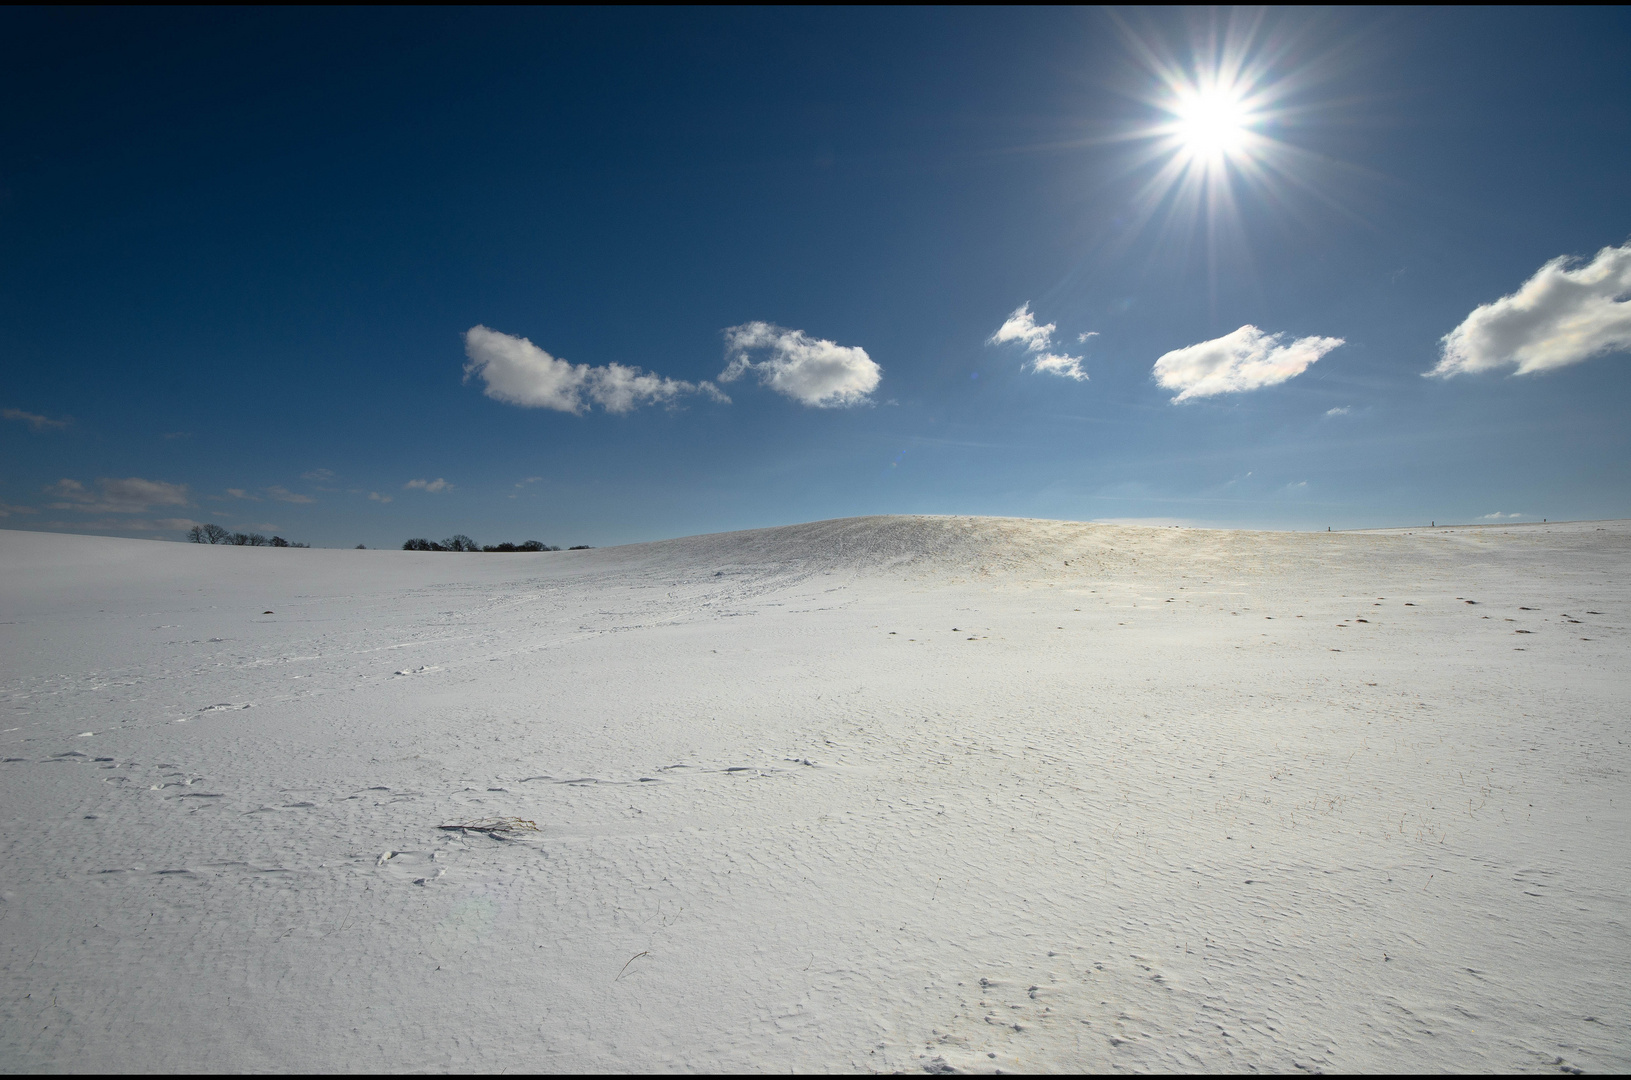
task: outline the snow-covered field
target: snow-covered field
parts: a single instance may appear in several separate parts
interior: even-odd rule
[[[1334,534],[1248,533],[995,519],[890,517],[847,520],[591,551],[494,555],[231,548],[0,531],[0,815],[0,1067],[10,1070],[514,1070],[1631,1069],[1631,522]],[[540,829],[503,839],[437,827],[494,815],[532,819]]]

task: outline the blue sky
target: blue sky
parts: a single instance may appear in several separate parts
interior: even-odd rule
[[[0,526],[178,539],[187,523],[208,521],[330,546],[395,546],[412,535],[595,545],[869,513],[965,513],[1282,528],[1631,516],[1631,365],[1631,17],[1624,9],[1145,12],[1000,9],[810,11],[4,11],[0,46]]]

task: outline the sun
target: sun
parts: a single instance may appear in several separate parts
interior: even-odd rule
[[[1178,141],[1182,152],[1193,158],[1216,162],[1246,152],[1251,140],[1251,126],[1256,119],[1240,93],[1224,88],[1212,88],[1204,90],[1180,90],[1168,109],[1175,118],[1170,131]]]

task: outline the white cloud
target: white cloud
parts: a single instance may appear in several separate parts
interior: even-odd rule
[[[280,485],[273,485],[264,489],[267,495],[276,500],[291,503],[311,503],[315,501],[311,496],[292,492]]]
[[[318,468],[301,474],[301,478],[309,481],[320,482],[325,482],[334,479],[336,474],[330,470],[323,468]]]
[[[12,505],[0,502],[0,518],[4,518],[14,514],[33,514],[39,512],[36,508]]]
[[[1497,512],[1489,514],[1483,515],[1481,520],[1508,520],[1527,516],[1521,513],[1506,513]]]
[[[393,501],[393,496],[388,495],[376,492],[369,492],[367,497],[371,500],[386,503]]]
[[[64,501],[48,504],[53,509],[68,509],[97,513],[140,513],[156,506],[188,505],[188,490],[186,486],[133,478],[100,478],[97,483],[101,490],[94,493],[78,481],[66,478],[44,490]]]
[[[227,494],[236,499],[258,501],[258,497],[248,495],[245,489],[230,488],[225,490]]]
[[[1032,371],[1057,375],[1085,382],[1089,377],[1081,367],[1084,358],[1052,352],[1052,336],[1058,327],[1053,323],[1038,325],[1027,302],[1012,313],[1008,318],[988,340],[987,344],[1003,344],[1013,342],[1023,342],[1027,352],[1035,354],[1029,365]],[[1084,342],[1098,333],[1086,332],[1078,336],[1078,341]]]
[[[1225,393],[1248,391],[1282,383],[1299,374],[1342,343],[1344,339],[1309,336],[1284,343],[1285,334],[1268,334],[1248,324],[1225,336],[1166,353],[1157,360],[1152,371],[1160,386],[1179,391],[1173,402]]]
[[[1427,375],[1443,377],[1513,366],[1516,374],[1529,374],[1567,366],[1603,353],[1631,349],[1631,245],[1603,248],[1589,264],[1570,270],[1571,257],[1561,256],[1546,263],[1515,293],[1475,309],[1452,331],[1443,337],[1441,360]]]
[[[697,384],[658,376],[641,369],[614,363],[601,367],[570,363],[555,357],[526,338],[509,335],[478,325],[465,332],[465,379],[478,374],[484,382],[486,396],[510,404],[582,414],[593,402],[614,413],[626,413],[644,404],[670,402],[683,394],[702,393],[726,404],[730,400],[708,381]]]
[[[59,429],[69,426],[70,421],[66,419],[54,419],[43,415],[29,413],[23,410],[14,408],[6,408],[0,411],[0,418],[16,421],[27,424],[35,432]]]
[[[754,371],[764,385],[809,407],[847,407],[870,403],[868,396],[881,382],[881,367],[860,347],[849,347],[761,321],[754,321],[725,329],[727,366],[718,377],[720,382],[730,382]]]
[[[435,493],[451,489],[455,486],[441,477],[434,480],[416,479],[408,481],[404,486],[405,490],[419,489],[430,493]]]
[[[991,337],[988,343],[1001,344],[1016,341],[1023,341],[1028,351],[1039,352],[1051,346],[1051,334],[1057,329],[1053,322],[1038,326],[1027,302],[1016,309]]]
[[[721,403],[728,404],[731,400],[708,381],[696,384],[655,375],[636,367],[629,367],[612,362],[603,367],[590,369],[590,377],[587,389],[588,395],[608,412],[625,413],[645,404],[671,401],[682,394],[701,392]]]
[[[1335,407],[1328,409],[1324,415],[1328,417],[1347,415],[1351,413],[1351,408],[1345,406],[1341,407]]]

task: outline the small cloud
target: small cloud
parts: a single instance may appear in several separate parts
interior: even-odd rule
[[[544,478],[540,476],[532,476],[521,480],[514,485],[517,489],[533,484],[541,482]]]
[[[1326,411],[1324,415],[1327,417],[1332,417],[1350,414],[1352,408],[1344,406],[1342,407],[1334,407]]]
[[[245,489],[231,488],[225,489],[227,494],[235,499],[255,501],[259,501],[258,497],[249,495]]]
[[[386,503],[393,501],[393,496],[371,491],[367,494],[369,499],[377,502]]]
[[[1152,373],[1161,387],[1181,391],[1171,401],[1178,402],[1193,398],[1253,390],[1282,383],[1299,374],[1342,343],[1344,339],[1312,336],[1285,342],[1286,334],[1268,334],[1249,324],[1225,336],[1166,353],[1156,361]]]
[[[21,514],[25,515],[39,513],[36,508],[12,505],[0,502],[0,518],[10,517],[13,514]]]
[[[1056,323],[1038,325],[1027,301],[1013,312],[987,342],[993,344],[1002,344],[1017,341],[1024,342],[1027,351],[1039,352],[1051,346],[1051,335],[1056,329]]]
[[[1483,515],[1481,520],[1509,520],[1527,516],[1522,513],[1506,513],[1496,512],[1489,514]]]
[[[670,402],[684,394],[701,393],[727,405],[730,400],[710,382],[692,383],[659,376],[639,368],[613,363],[600,367],[569,363],[550,354],[526,338],[505,334],[477,324],[465,333],[465,380],[478,375],[485,385],[484,394],[495,400],[524,407],[546,408],[580,415],[596,402],[610,413],[625,413],[645,404]]]
[[[851,407],[871,403],[868,396],[881,382],[881,367],[860,347],[839,346],[835,341],[815,338],[799,330],[786,329],[764,321],[753,321],[725,329],[727,365],[718,377],[720,382],[731,382],[749,373],[757,373],[761,384],[807,406],[821,408]]]
[[[1308,485],[1308,481],[1300,481],[1298,482],[1289,482],[1286,486],[1286,490],[1294,492],[1301,491],[1307,489]]]
[[[1440,377],[1512,366],[1515,374],[1530,374],[1569,366],[1600,354],[1631,349],[1631,245],[1603,248],[1590,263],[1569,270],[1572,258],[1564,255],[1547,262],[1513,294],[1474,309],[1453,331],[1443,337],[1441,359],[1426,375]]]
[[[435,480],[415,479],[408,482],[404,485],[404,489],[416,489],[425,491],[429,493],[435,493],[451,489],[455,486],[441,477]]]
[[[1054,374],[1080,381],[1088,381],[1089,375],[1079,367],[1083,358],[1051,353],[1044,353],[1034,358],[1030,366],[1034,372]]]
[[[315,482],[325,482],[333,480],[336,474],[332,471],[327,469],[319,468],[301,474],[302,479]]]
[[[71,420],[67,418],[57,419],[38,414],[30,413],[20,409],[12,408],[0,409],[0,418],[15,421],[26,424],[32,431],[39,432],[63,429],[70,425]]]
[[[1030,369],[1035,372],[1053,374],[1085,382],[1089,377],[1081,367],[1083,358],[1052,352],[1052,336],[1058,327],[1053,323],[1038,325],[1027,302],[1012,313],[1008,318],[988,340],[986,344],[1002,344],[1022,341],[1027,352],[1035,354],[1030,362]],[[1079,335],[1078,340],[1084,342],[1097,334],[1093,331]]]
[[[43,490],[63,501],[49,504],[51,509],[66,509],[97,513],[141,513],[155,506],[188,505],[188,491],[187,486],[132,478],[101,478],[97,481],[100,491],[94,493],[77,481],[65,478]]]
[[[1079,343],[1084,343],[1094,337],[1099,336],[1099,332],[1093,331],[1079,333],[1078,338]]]
[[[313,503],[316,499],[307,495],[293,492],[280,485],[273,485],[263,489],[269,497],[279,501],[298,504]]]

